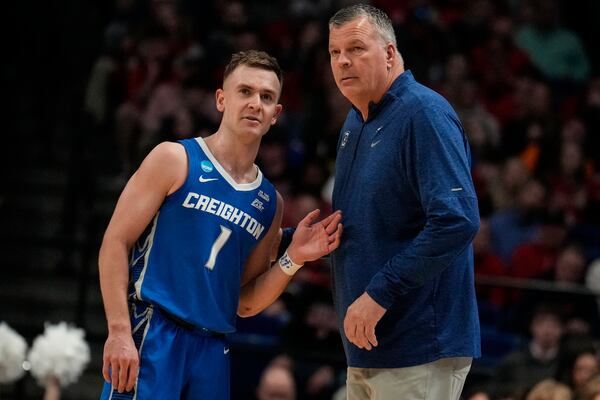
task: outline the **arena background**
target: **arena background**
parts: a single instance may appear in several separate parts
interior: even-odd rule
[[[97,254],[103,233],[123,185],[149,149],[159,141],[212,133],[220,122],[212,100],[231,52],[249,48],[266,49],[278,58],[285,72],[284,115],[264,140],[257,162],[286,198],[285,225],[293,225],[312,207],[329,208],[328,195],[338,131],[349,106],[331,80],[327,50],[327,19],[349,1],[317,0],[267,1],[76,0],[51,2],[22,1],[5,4],[2,76],[4,123],[0,156],[0,318],[25,337],[29,344],[44,330],[44,323],[66,321],[84,329],[93,359],[77,383],[63,389],[62,399],[96,399],[101,391],[101,358],[106,329],[98,285]],[[583,337],[597,347],[600,330],[596,295],[599,290],[600,243],[600,1],[382,0],[371,2],[392,16],[401,54],[417,79],[443,94],[459,112],[473,148],[473,173],[480,201],[482,229],[476,240],[478,284],[484,357],[475,362],[464,394],[480,388],[494,397],[517,381],[498,388],[500,366],[504,356],[528,343],[528,326],[534,306],[550,301],[567,323],[563,340]],[[239,322],[240,333],[232,336],[232,399],[252,399],[262,371],[273,359],[293,370],[298,399],[330,399],[344,380],[344,360],[331,306],[327,260],[305,267],[278,303],[260,316]],[[0,385],[0,399],[41,399],[44,391],[28,373],[15,383]],[[555,363],[566,364],[564,350]],[[547,373],[561,379],[556,368]]]

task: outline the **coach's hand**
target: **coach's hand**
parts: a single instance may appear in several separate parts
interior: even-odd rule
[[[129,391],[133,390],[138,374],[139,360],[139,356],[130,332],[121,332],[117,333],[110,333],[104,346],[103,367],[102,371],[104,379],[114,387],[118,392]]]
[[[349,341],[358,347],[369,350],[378,345],[377,339],[375,333],[375,327],[387,310],[381,306],[376,302],[365,292],[348,307],[344,321],[344,331]]]

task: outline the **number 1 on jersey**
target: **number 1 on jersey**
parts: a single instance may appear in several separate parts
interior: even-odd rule
[[[221,225],[220,224],[221,232],[213,244],[211,248],[210,254],[208,259],[205,265],[205,267],[212,271],[214,268],[218,254],[229,238],[231,234],[231,230]]]

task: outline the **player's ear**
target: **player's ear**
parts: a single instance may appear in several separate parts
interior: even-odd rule
[[[217,89],[215,93],[215,98],[217,110],[220,112],[224,112],[225,106],[224,102],[225,100],[224,93],[223,89]]]
[[[277,120],[281,113],[283,109],[283,107],[281,104],[277,104],[276,106],[275,113],[271,120],[271,125],[274,125],[277,121]]]

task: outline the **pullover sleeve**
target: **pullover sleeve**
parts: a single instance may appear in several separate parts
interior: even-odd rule
[[[477,201],[470,173],[469,150],[467,141],[457,117],[442,109],[428,107],[417,112],[411,117],[409,137],[400,149],[401,167],[405,169],[410,185],[406,190],[412,190],[419,202],[424,218],[423,228],[405,249],[388,260],[374,276],[365,290],[375,301],[386,309],[390,308],[398,297],[440,275],[471,242],[479,228],[479,217]]]

